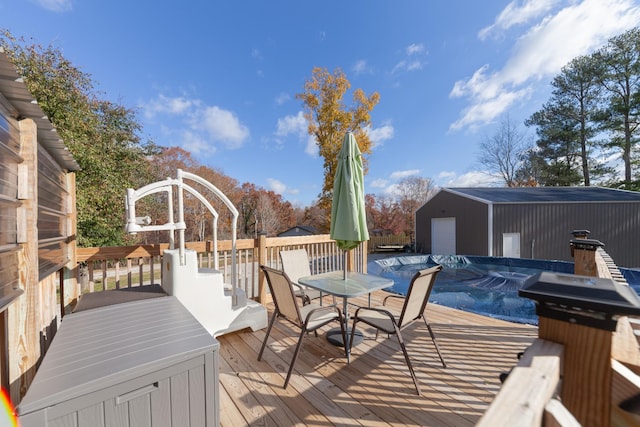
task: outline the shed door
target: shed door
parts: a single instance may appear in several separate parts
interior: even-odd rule
[[[503,257],[517,258],[521,258],[520,245],[520,233],[503,233]]]
[[[431,227],[432,243],[431,241],[432,247],[431,254],[441,254],[452,255],[456,254],[456,220],[454,216],[450,218],[432,218]]]

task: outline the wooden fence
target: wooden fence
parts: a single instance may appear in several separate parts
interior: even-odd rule
[[[410,237],[404,234],[399,234],[395,235],[375,236],[370,236],[370,239],[368,243],[368,247],[370,252],[388,251],[404,251],[407,247],[410,248],[412,243]]]

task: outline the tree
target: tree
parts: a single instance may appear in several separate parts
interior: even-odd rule
[[[45,48],[39,45],[28,45],[22,40],[17,40],[7,31],[0,31],[0,45],[23,77],[26,85],[55,127],[81,168],[76,174],[78,245],[83,246],[107,246],[120,245],[128,241],[124,231],[124,193],[127,187],[137,187],[151,175],[145,156],[155,153],[155,144],[140,137],[141,126],[137,119],[134,111],[118,104],[100,99],[99,94],[95,92],[90,76],[74,66],[54,46]]]
[[[392,197],[388,195],[381,195],[367,194],[365,197],[365,207],[367,215],[367,224],[370,231],[377,230],[388,230],[393,234],[398,234],[403,233],[405,229],[402,216],[397,201]]]
[[[574,129],[573,136],[577,139],[580,149],[580,157],[583,182],[585,186],[591,186],[591,172],[598,178],[605,172],[591,156],[592,146],[597,145],[592,139],[597,132],[596,128],[593,122],[593,118],[597,113],[600,100],[601,87],[598,83],[598,76],[601,72],[599,64],[590,57],[580,56],[571,61],[568,65],[562,68],[560,73],[551,83],[554,88],[550,102],[558,107],[554,110],[558,116],[557,119],[565,122],[567,127]]]
[[[317,230],[328,230],[329,226],[327,222],[327,211],[319,206],[317,202],[311,205],[312,206],[305,207],[304,212],[301,223],[312,226]]]
[[[544,181],[543,170],[546,164],[544,159],[540,156],[536,147],[532,147],[523,154],[520,166],[516,172],[515,179],[518,187],[537,187]]]
[[[343,98],[351,86],[345,75],[341,70],[337,68],[332,75],[326,69],[317,67],[312,70],[312,78],[305,82],[303,93],[296,94],[296,98],[302,100],[305,111],[304,116],[308,124],[308,133],[314,136],[319,149],[320,156],[324,157],[324,183],[318,201],[318,206],[329,216],[333,189],[333,184],[337,163],[337,156],[340,150],[344,136],[348,132],[353,132],[363,155],[363,163],[367,174],[367,155],[371,153],[371,141],[366,130],[371,127],[370,113],[377,104],[380,98],[376,91],[368,97],[362,89],[356,89],[353,93],[353,106],[347,108],[343,103]],[[323,230],[328,230],[328,220],[323,226]]]
[[[611,39],[605,47],[594,53],[594,59],[604,66],[604,72],[601,76],[600,81],[608,95],[606,113],[602,116],[601,121],[603,128],[611,132],[612,136],[610,145],[619,148],[622,152],[622,157],[624,164],[624,183],[628,188],[632,182],[633,148],[636,144],[638,139],[637,135],[640,116],[640,29],[635,28]]]
[[[510,118],[508,117],[501,122],[500,127],[494,135],[485,138],[480,144],[479,162],[489,173],[499,175],[504,181],[506,186],[511,187],[519,186],[516,177],[516,173],[521,165],[523,156],[531,146],[526,135],[519,131],[515,125],[511,123]]]
[[[434,195],[437,190],[431,179],[415,176],[411,176],[403,179],[396,185],[397,203],[402,220],[404,233],[410,237],[414,242],[415,220],[415,214],[418,208],[424,204],[428,199]]]
[[[569,186],[579,184],[582,180],[581,170],[579,134],[574,122],[566,120],[566,116],[573,114],[562,111],[568,109],[574,109],[569,105],[560,105],[548,103],[541,110],[536,112],[524,123],[528,126],[537,126],[538,141],[536,150],[527,153],[530,166],[536,165],[539,169],[537,176],[538,183],[543,186]]]
[[[250,183],[244,183],[242,186],[242,196],[237,207],[240,215],[239,222],[239,230],[241,235],[246,238],[256,238],[259,232],[272,236],[289,228],[295,225],[296,217],[295,219],[294,210],[290,203],[283,200],[281,195],[275,193],[256,186]]]

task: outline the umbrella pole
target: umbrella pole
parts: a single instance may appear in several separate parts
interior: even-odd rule
[[[343,257],[344,255],[343,264],[343,280],[346,280],[347,274],[347,250],[343,250]]]

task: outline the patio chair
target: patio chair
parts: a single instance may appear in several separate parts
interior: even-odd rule
[[[296,249],[292,250],[280,251],[280,258],[283,270],[287,275],[293,284],[296,296],[302,299],[304,305],[311,303],[312,300],[320,298],[320,305],[322,305],[322,292],[317,290],[306,287],[298,283],[298,278],[311,275],[310,264],[306,249]]]
[[[292,371],[300,350],[303,338],[309,332],[316,332],[317,337],[317,329],[335,320],[339,321],[341,327],[343,342],[346,342],[345,327],[341,310],[335,305],[323,307],[316,303],[311,303],[300,307],[295,296],[293,284],[285,272],[261,265],[260,267],[264,273],[272,296],[275,308],[257,359],[260,361],[272,328],[277,317],[284,318],[301,330],[298,340],[283,387],[286,388],[289,382]],[[347,356],[347,349],[345,345],[345,356]]]
[[[396,334],[403,353],[418,395],[422,394],[402,336],[401,331],[418,319],[422,318],[427,328],[443,366],[447,367],[445,363],[430,325],[424,315],[430,294],[437,275],[443,267],[438,265],[433,267],[419,271],[414,275],[410,283],[406,297],[399,295],[389,295],[383,301],[383,306],[373,308],[359,307],[354,314],[353,331],[359,321],[376,328],[376,340],[380,330],[390,335]],[[386,307],[387,300],[391,298],[404,298],[404,304],[400,313],[390,307]],[[354,334],[352,334],[349,346],[352,347]]]

